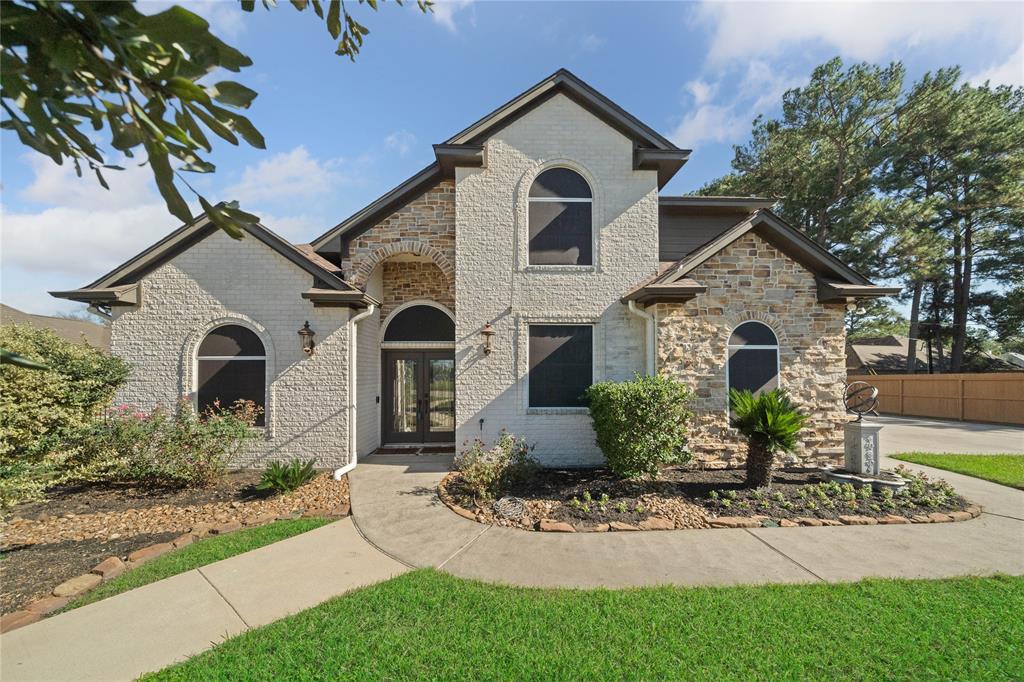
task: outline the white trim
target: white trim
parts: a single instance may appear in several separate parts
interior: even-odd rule
[[[455,317],[453,312],[445,306],[432,300],[424,299],[415,299],[407,302],[400,305],[393,310],[381,324],[380,331],[380,338],[382,342],[386,335],[387,328],[399,313],[409,308],[422,305],[432,307],[442,311],[455,323]]]
[[[367,309],[349,318],[348,323],[348,416],[348,430],[349,442],[348,453],[349,463],[335,470],[334,475],[335,480],[340,480],[342,476],[355,468],[358,462],[357,445],[357,391],[358,357],[357,353],[358,337],[356,324],[376,312],[376,304],[370,304]]]
[[[530,331],[531,326],[567,326],[590,327],[592,331],[591,336],[591,386],[596,382],[597,359],[596,355],[597,341],[596,336],[597,324],[588,322],[568,322],[535,320],[526,322],[527,331],[526,338],[526,351],[525,398],[527,414],[564,414],[568,413],[575,414],[589,413],[589,409],[584,406],[575,405],[569,406],[534,406],[529,403],[530,361],[529,353]]]
[[[528,202],[538,202],[542,203],[546,202],[551,203],[593,203],[593,197],[586,198],[564,197],[528,197]]]
[[[629,300],[627,306],[627,310],[635,316],[643,320],[645,325],[645,367],[647,376],[654,376],[656,373],[656,334],[655,319],[653,314],[645,309],[642,310],[637,307],[635,300]]]
[[[737,329],[744,324],[753,323],[766,327],[776,339],[776,344],[772,345],[762,344],[732,344],[726,343],[725,371],[726,386],[725,401],[725,409],[728,416],[731,410],[731,405],[729,395],[731,388],[730,382],[729,363],[733,350],[775,350],[776,364],[776,388],[781,388],[782,384],[781,361],[781,353],[779,343],[779,334],[769,325],[761,320],[747,319],[736,325],[730,332],[728,338],[730,339]]]
[[[517,242],[520,251],[519,270],[525,271],[546,266],[584,271],[598,270],[600,258],[598,219],[599,209],[599,185],[594,175],[577,161],[559,158],[550,160],[534,169],[528,183],[519,190],[526,197],[524,221]],[[530,202],[546,203],[562,202],[591,204],[591,223],[590,227],[591,245],[591,262],[584,264],[533,264],[530,257],[529,230]],[[574,172],[584,180],[591,192],[591,198],[575,197],[530,197],[529,193],[539,176],[545,172],[555,168],[561,168]]]
[[[381,350],[403,350],[407,349],[414,350],[454,350],[456,346],[455,342],[404,341],[389,341],[380,343]]]
[[[266,355],[258,356],[227,356],[197,355],[197,360],[213,360],[217,361],[222,360],[266,360]]]

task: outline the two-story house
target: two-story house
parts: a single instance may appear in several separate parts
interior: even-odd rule
[[[199,409],[245,397],[263,406],[265,436],[249,451],[250,464],[273,458],[310,457],[344,470],[382,445],[460,443],[475,436],[490,441],[504,428],[536,444],[535,455],[547,465],[583,465],[601,462],[582,392],[594,381],[630,379],[635,373],[665,372],[689,384],[695,392],[692,446],[698,459],[715,466],[741,462],[743,446],[728,426],[728,389],[783,387],[812,415],[799,455],[808,462],[835,458],[842,450],[845,308],[860,299],[895,293],[872,284],[770,211],[771,200],[742,197],[663,196],[659,191],[687,161],[690,151],[681,149],[564,69],[559,71],[434,148],[437,161],[308,244],[289,244],[263,226],[253,226],[241,241],[233,240],[202,216],[86,287],[53,295],[92,304],[112,316],[112,351],[136,367],[119,399],[147,408],[188,397]]]

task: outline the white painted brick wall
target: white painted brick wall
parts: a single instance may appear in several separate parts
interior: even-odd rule
[[[236,242],[219,231],[146,276],[142,283],[142,305],[137,308],[115,308],[116,317],[112,326],[112,352],[132,364],[135,369],[117,399],[149,409],[159,404],[174,407],[180,396],[194,397],[194,360],[197,347],[206,332],[220,321],[236,320],[258,331],[267,343],[269,389],[265,437],[252,442],[239,465],[258,465],[268,460],[316,457],[319,466],[339,466],[347,463],[347,322],[350,312],[345,308],[315,308],[299,294],[313,284],[311,276],[251,236]],[[307,319],[315,332],[316,352],[309,358],[302,352],[297,331]]]
[[[658,245],[656,172],[632,170],[632,142],[560,94],[497,133],[486,144],[486,169],[456,169],[456,282],[457,442],[479,436],[491,442],[503,427],[536,443],[535,455],[545,464],[588,464],[603,461],[586,410],[556,415],[527,409],[528,323],[595,322],[595,380],[628,378],[644,367],[643,325],[618,300],[624,292],[657,270]],[[594,192],[595,268],[570,271],[544,271],[528,267],[527,193],[534,178],[544,169],[561,164],[572,168],[588,179]],[[495,326],[494,353],[483,356],[480,330],[487,321]]]

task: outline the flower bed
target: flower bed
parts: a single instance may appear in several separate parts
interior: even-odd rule
[[[459,472],[450,473],[439,485],[439,497],[458,514],[478,522],[525,529],[567,532],[621,530],[660,530],[694,528],[818,525],[861,525],[955,521],[971,519],[981,511],[956,493],[947,483],[902,469],[897,472],[909,481],[903,494],[829,483],[818,469],[789,469],[776,472],[771,490],[756,490],[743,487],[745,472],[737,470],[702,470],[668,466],[656,480],[626,480],[615,478],[607,469],[538,470],[529,477],[510,486],[500,501],[475,498]]]

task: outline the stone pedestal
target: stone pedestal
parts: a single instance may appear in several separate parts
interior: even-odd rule
[[[848,422],[845,427],[845,469],[855,473],[877,476],[880,471],[880,431],[883,425],[861,422]]]

